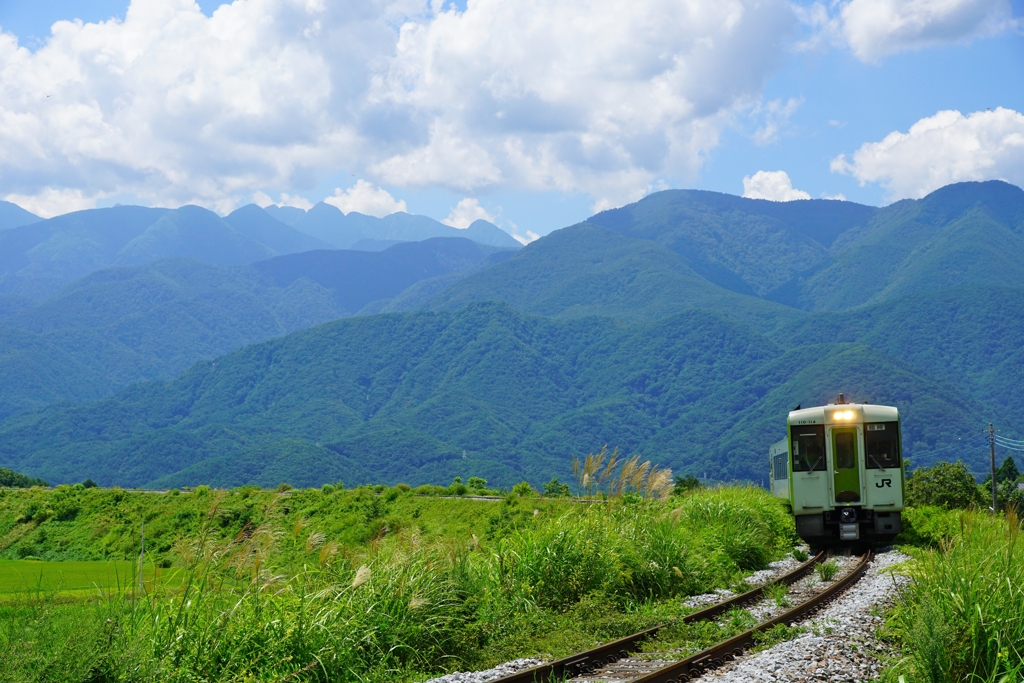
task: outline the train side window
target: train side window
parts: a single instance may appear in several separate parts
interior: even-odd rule
[[[900,467],[900,451],[898,422],[865,423],[865,445],[866,465],[867,469],[883,469]]]
[[[773,459],[773,467],[774,471],[773,478],[776,480],[784,480],[788,479],[788,464],[785,452],[776,455]]]
[[[822,471],[826,470],[827,466],[825,455],[825,439],[824,426],[818,425],[811,425],[807,426],[791,426],[791,434],[793,469],[794,472]]]

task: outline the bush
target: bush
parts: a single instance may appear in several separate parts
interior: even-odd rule
[[[985,505],[975,480],[961,460],[955,463],[939,462],[929,468],[916,468],[907,479],[907,504],[913,506],[937,506],[949,509],[962,509]]]
[[[394,487],[403,492],[408,492],[412,490],[411,486],[407,484],[403,483],[399,483]]]
[[[528,482],[524,481],[512,487],[512,494],[517,496],[524,497],[534,496],[535,492],[531,485]]]
[[[686,474],[688,475],[675,477],[672,495],[677,496],[682,495],[690,491],[704,487],[698,478],[691,474]]]
[[[321,492],[324,494],[329,494],[333,493],[335,489],[334,488],[331,484],[324,484],[321,488]]]
[[[447,494],[455,496],[464,496],[468,491],[467,485],[460,483],[452,483],[447,489]]]
[[[562,483],[555,477],[545,484],[543,488],[543,495],[546,497],[567,497],[571,495],[569,484]]]

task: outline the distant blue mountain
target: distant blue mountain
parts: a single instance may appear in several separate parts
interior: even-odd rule
[[[6,201],[0,201],[0,231],[25,225],[37,222],[43,219],[17,205]]]
[[[429,217],[399,212],[380,218],[353,212],[346,214],[334,206],[321,202],[305,212],[293,207],[269,207],[265,210],[271,215],[306,233],[338,248],[350,249],[362,240],[419,241],[435,237],[463,237],[482,244],[515,249],[521,246],[513,237],[488,221],[478,220],[465,229],[454,228]]]
[[[224,218],[202,207],[186,206],[173,210],[132,206],[117,206],[76,212],[6,230],[0,231],[0,316],[5,309],[23,308],[26,300],[41,300],[77,279],[99,269],[117,265],[140,265],[171,257],[183,257],[220,265],[240,265],[294,252],[327,247],[324,243],[276,220],[255,206],[244,207]]]

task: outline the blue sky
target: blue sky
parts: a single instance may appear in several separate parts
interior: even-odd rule
[[[486,216],[522,236],[545,233],[660,188],[687,187],[778,199],[834,197],[875,205],[925,193],[947,182],[994,177],[1024,183],[1024,91],[1024,45],[1021,0],[847,0],[826,5],[793,5],[735,1],[740,30],[716,0],[660,0],[623,30],[614,20],[629,3],[523,3],[522,12],[503,10],[497,0],[458,6],[408,2],[387,14],[379,3],[352,1],[343,13],[315,1],[250,0],[247,8],[199,2],[204,16],[194,16],[183,0],[136,0],[134,24],[126,19],[127,2],[66,0],[40,3],[0,2],[0,27],[24,49],[0,51],[0,61],[37,75],[24,86],[0,88],[0,110],[24,127],[17,142],[0,140],[0,195],[43,214],[120,202],[172,205],[193,201],[224,211],[252,200],[305,204],[331,197],[342,209],[381,213],[400,208],[459,223]],[[49,33],[52,22],[75,19],[86,23],[57,38]],[[614,62],[586,47],[597,38],[608,42]],[[683,11],[693,19],[668,30],[657,25]],[[193,63],[173,64],[189,50],[210,52]],[[575,36],[574,10],[594,21]],[[548,34],[525,28],[537,16],[549,23]],[[566,47],[544,60],[537,56],[553,41]],[[905,134],[920,121],[920,133],[881,144],[894,132]],[[247,72],[247,52],[270,61]],[[227,28],[250,39],[216,42]],[[121,21],[90,33],[88,24],[112,18]],[[57,94],[33,97],[33,82]],[[74,75],[55,70],[71,62],[81,65]],[[962,118],[934,118],[943,110],[959,110]],[[664,57],[674,50],[675,67]]]

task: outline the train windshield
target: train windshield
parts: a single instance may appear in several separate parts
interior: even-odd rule
[[[867,469],[879,469],[898,468],[900,464],[900,451],[898,422],[865,423],[865,445],[866,465]]]
[[[793,462],[793,471],[799,472],[814,471],[825,471],[827,466],[825,455],[825,439],[824,426],[816,425],[792,426],[791,431],[791,438]]]

